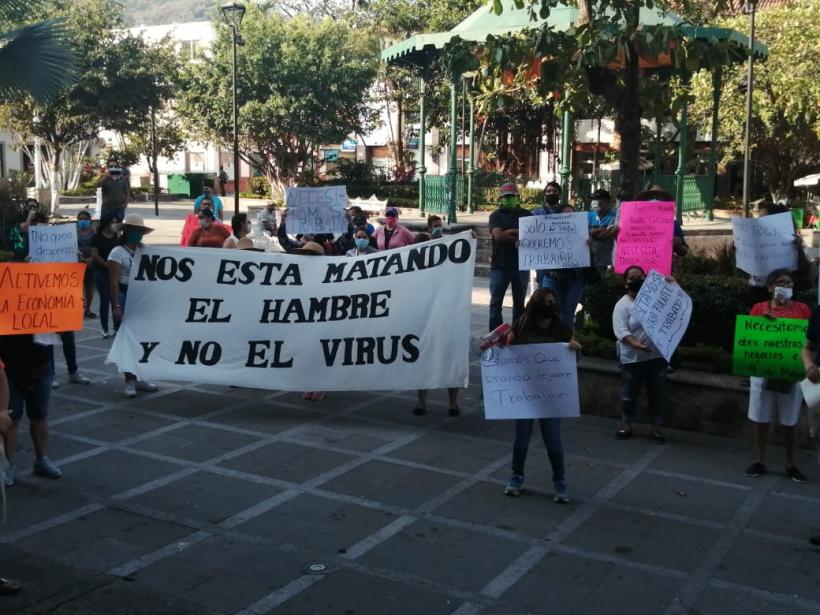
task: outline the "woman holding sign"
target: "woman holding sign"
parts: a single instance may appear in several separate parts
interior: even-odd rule
[[[795,464],[795,441],[794,426],[798,420],[803,398],[799,383],[790,381],[755,377],[751,377],[748,418],[756,424],[755,435],[755,461],[745,470],[748,477],[758,477],[766,472],[765,457],[770,428],[770,424],[776,417],[782,428],[786,452],[785,474],[795,482],[804,483],[808,480]],[[769,274],[766,283],[771,296],[770,300],[755,304],[750,311],[750,316],[762,316],[774,320],[780,318],[807,320],[811,317],[811,310],[806,304],[791,300],[795,281],[788,269],[778,269]]]
[[[623,426],[616,434],[617,438],[623,440],[631,438],[633,434],[632,422],[635,408],[642,386],[645,386],[648,398],[651,425],[650,439],[659,444],[663,444],[666,440],[660,429],[665,398],[665,378],[667,363],[649,339],[636,315],[635,300],[647,276],[641,267],[631,266],[624,271],[625,294],[615,305],[612,318],[613,328],[617,341],[617,351],[622,377],[622,416]]]
[[[571,350],[580,351],[582,346],[573,339],[572,329],[561,320],[560,305],[556,293],[548,288],[537,288],[525,308],[524,314],[514,323],[504,343],[510,344],[568,343]],[[570,499],[567,492],[563,446],[561,439],[561,418],[540,418],[539,422],[541,433],[553,471],[554,501],[558,503],[568,503]],[[524,480],[524,467],[534,426],[534,419],[517,419],[513,449],[512,475],[505,489],[505,494],[511,496],[519,496]]]

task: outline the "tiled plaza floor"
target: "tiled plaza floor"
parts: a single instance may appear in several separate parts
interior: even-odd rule
[[[412,417],[415,393],[331,392],[323,402],[302,401],[300,394],[164,382],[158,392],[127,401],[121,397],[122,381],[104,359],[110,341],[99,339],[93,327],[77,335],[82,372],[93,379],[91,386],[67,385],[62,363],[51,416],[51,456],[62,467],[64,478],[51,482],[26,474],[8,493],[8,521],[0,531],[0,573],[20,578],[27,586],[17,598],[0,597],[0,613],[116,614],[309,613],[357,614],[672,613],[727,614],[820,612],[820,550],[809,546],[808,535],[820,531],[820,467],[804,452],[800,464],[811,480],[800,486],[775,473],[756,480],[743,476],[750,454],[750,443],[669,431],[670,444],[658,447],[640,436],[624,443],[614,440],[615,422],[594,417],[564,421],[571,505],[552,503],[548,463],[539,438],[532,439],[525,492],[517,500],[502,495],[511,457],[512,425],[483,420],[476,365],[462,400],[463,417],[447,418],[445,392],[431,392],[428,416]],[[486,310],[479,287],[472,321],[477,334],[485,328]],[[29,469],[32,447],[22,431],[18,466]],[[782,449],[772,449],[772,467],[778,467]]]

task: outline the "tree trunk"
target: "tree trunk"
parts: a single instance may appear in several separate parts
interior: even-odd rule
[[[592,0],[577,0],[578,16],[574,24],[576,28],[590,23],[592,18]]]
[[[62,149],[54,147],[52,152],[51,163],[50,191],[51,195],[50,214],[55,215],[59,213],[60,196],[60,192],[62,184],[62,170],[61,163]]]
[[[620,187],[631,199],[639,191],[640,173],[639,167],[641,136],[641,121],[642,111],[639,95],[639,74],[638,57],[635,47],[634,42],[630,40],[626,43],[625,64],[623,75],[623,84],[617,97],[615,124],[615,128],[620,137]]]

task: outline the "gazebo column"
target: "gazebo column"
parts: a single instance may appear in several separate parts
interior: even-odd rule
[[[562,146],[561,148],[562,164],[560,172],[562,189],[560,203],[567,206],[570,192],[570,178],[571,170],[570,166],[571,150],[574,124],[573,113],[569,111],[564,111],[563,115],[562,134]]]
[[[688,137],[688,90],[682,104],[680,113],[679,128],[678,165],[675,173],[676,177],[676,191],[675,195],[676,205],[676,219],[680,224],[682,221],[682,213],[684,193],[684,182],[686,173]],[[688,89],[688,77],[685,77],[685,84],[687,91]]]
[[[450,125],[450,152],[448,174],[448,224],[453,224],[457,222],[456,214],[457,206],[457,179],[458,175],[457,164],[457,151],[458,117],[458,89],[460,85],[459,75],[452,73],[451,78]]]
[[[420,132],[418,150],[418,166],[419,200],[419,209],[422,216],[425,212],[426,201],[425,196],[425,176],[427,171],[425,166],[426,158],[426,103],[425,105],[427,80],[429,69],[425,65],[422,69],[419,84],[419,98]]]
[[[712,73],[713,91],[713,101],[710,152],[709,165],[709,171],[712,176],[712,200],[707,204],[706,211],[706,219],[711,222],[714,218],[713,213],[714,201],[717,191],[718,130],[719,120],[719,109],[722,90],[722,66],[718,66]]]
[[[470,141],[469,150],[469,162],[467,166],[467,193],[468,213],[472,213],[474,209],[473,206],[473,187],[475,167],[475,102],[473,96],[469,96],[469,137]]]
[[[656,177],[662,175],[662,119],[660,115],[656,119],[656,127],[654,161],[653,175]],[[656,179],[654,183],[658,183]]]

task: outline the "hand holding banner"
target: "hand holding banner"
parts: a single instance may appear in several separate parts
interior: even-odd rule
[[[519,419],[573,417],[580,417],[580,409],[577,373],[577,354],[564,343],[526,344],[505,347],[492,347],[485,352],[481,360],[481,369],[485,415],[486,419]]]
[[[0,263],[0,334],[7,335],[34,333],[48,333],[81,330],[83,326],[83,283],[85,264],[73,262],[69,264]]]
[[[78,255],[77,228],[75,223],[54,225],[35,225],[29,226],[29,261],[35,263],[78,263]]]
[[[346,187],[337,185],[317,188],[294,187],[286,189],[287,225],[288,232],[295,235],[302,234],[331,233],[345,233],[348,229],[348,221],[345,209],[348,203]]]
[[[636,316],[651,341],[669,363],[687,328],[692,314],[692,301],[679,285],[668,281],[656,271],[651,270],[635,300]]]
[[[735,375],[750,376],[797,381],[803,380],[805,374],[800,355],[805,341],[808,324],[807,320],[782,318],[774,319],[761,316],[738,315],[736,320],[735,337],[733,355],[733,371]]]
[[[794,243],[795,237],[794,223],[791,213],[786,212],[757,218],[732,217],[732,221],[737,267],[753,276],[764,278],[772,271],[782,268],[796,270],[798,265],[797,249]]]
[[[586,268],[591,264],[589,247],[587,243],[589,237],[587,215],[584,211],[575,213],[557,214],[541,216],[527,216],[519,219],[519,270],[542,269]]]
[[[673,236],[674,232],[675,202],[651,202],[639,201],[621,203],[619,210],[619,231],[616,242],[614,269],[616,273],[623,273],[629,266],[639,266],[646,272],[654,269],[664,275],[671,275]]]

